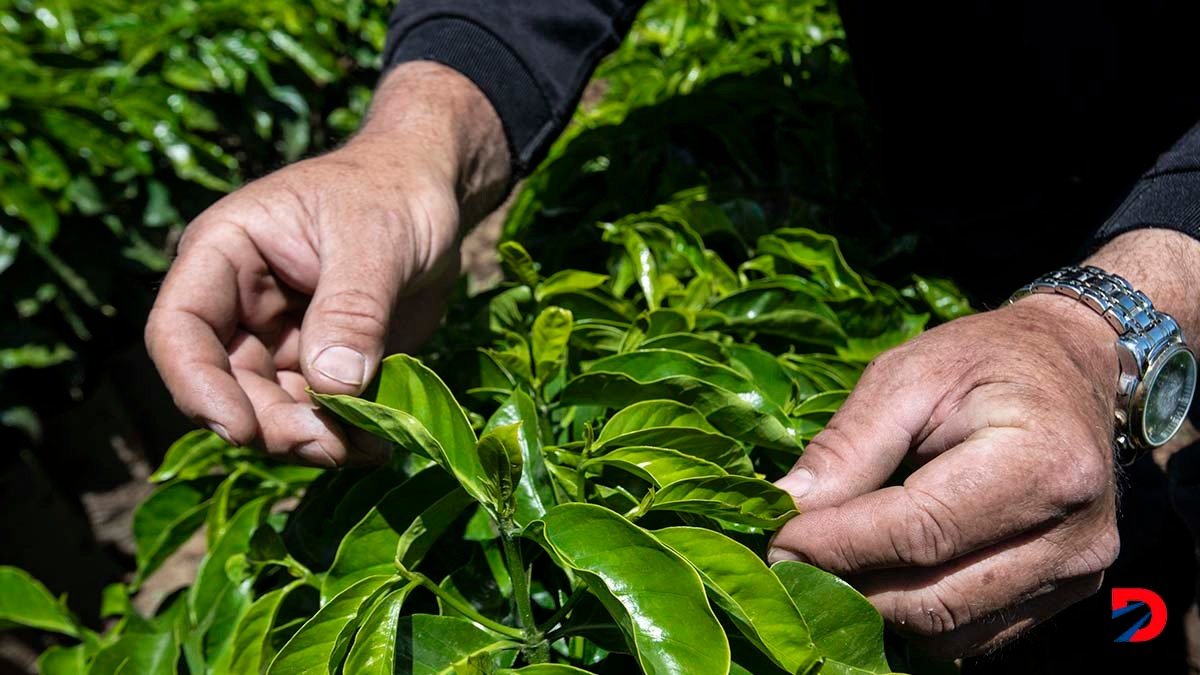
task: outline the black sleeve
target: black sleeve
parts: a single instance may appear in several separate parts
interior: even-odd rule
[[[1152,169],[1142,176],[1122,204],[1096,234],[1096,243],[1100,244],[1127,231],[1151,227],[1178,230],[1200,240],[1200,123],[1190,129],[1172,148],[1158,158]]]
[[[400,0],[392,15],[384,55],[384,70],[404,62],[418,60],[438,61],[464,74],[480,88],[495,108],[504,127],[512,157],[514,178],[533,168],[569,120],[583,89],[600,59],[619,45],[644,0]]]

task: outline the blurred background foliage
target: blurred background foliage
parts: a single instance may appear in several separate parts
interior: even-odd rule
[[[2,0],[0,10],[0,421],[35,432],[37,413],[79,400],[87,387],[89,368],[106,354],[136,341],[169,252],[186,222],[226,192],[289,161],[329,147],[357,127],[376,78],[390,4],[387,0],[318,0],[314,2],[218,0],[163,2],[140,0]]]

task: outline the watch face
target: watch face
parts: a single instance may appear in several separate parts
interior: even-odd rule
[[[1146,388],[1142,427],[1146,440],[1151,446],[1159,446],[1168,441],[1180,427],[1186,417],[1195,388],[1197,371],[1196,360],[1188,350],[1181,349],[1169,354],[1148,374]]]

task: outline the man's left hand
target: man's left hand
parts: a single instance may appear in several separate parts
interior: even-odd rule
[[[1037,294],[1003,308],[959,319],[931,330],[873,360],[844,405],[779,485],[792,493],[801,512],[773,540],[771,560],[801,559],[850,579],[897,629],[916,636],[934,655],[959,656],[988,650],[1096,591],[1119,550],[1112,443],[1118,367],[1115,333],[1105,320],[1074,299]],[[1177,232],[1147,229],[1118,237],[1088,262],[1126,277],[1182,323],[1185,337],[1192,337],[1197,311],[1185,278],[1200,270],[1200,243]],[[916,468],[900,486],[882,487],[904,460]]]

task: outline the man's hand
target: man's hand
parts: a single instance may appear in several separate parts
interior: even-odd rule
[[[365,128],[344,147],[318,158],[302,161],[250,184],[216,203],[189,225],[145,328],[147,348],[180,409],[233,443],[259,445],[274,454],[294,454],[311,463],[333,467],[347,459],[348,445],[339,428],[314,408],[304,388],[327,393],[358,393],[371,380],[384,353],[415,347],[437,328],[446,294],[457,276],[460,222],[476,219],[497,203],[509,175],[507,149],[495,111],[473,84],[452,70],[429,62],[398,66],[381,84]]]
[[[772,544],[771,560],[800,559],[849,578],[897,629],[919,637],[935,655],[957,656],[989,650],[1096,590],[1118,551],[1112,442],[1118,367],[1114,333],[1105,320],[1074,299],[1037,294],[1004,308],[952,321],[880,356],[868,367],[851,396],[780,485],[792,493],[802,514],[785,525]],[[1181,323],[1186,338],[1196,340],[1199,309],[1190,294],[1200,273],[1200,244],[1182,233],[1146,229],[1120,236],[1087,262],[1123,276]],[[900,486],[882,487],[904,459],[916,468]]]

